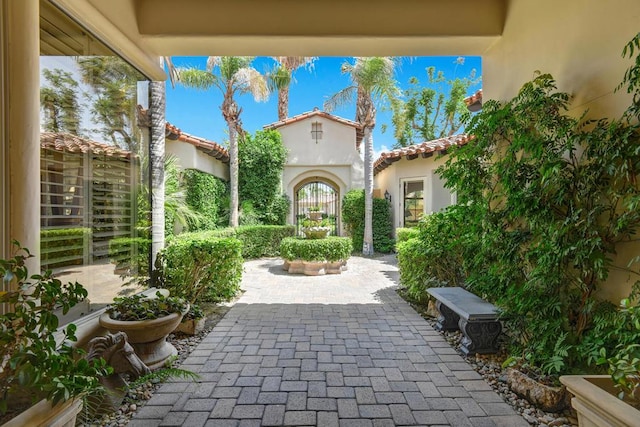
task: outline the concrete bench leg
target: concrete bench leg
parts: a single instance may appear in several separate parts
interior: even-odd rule
[[[458,323],[460,319],[458,315],[448,307],[440,302],[438,299],[435,304],[440,316],[438,317],[435,329],[439,331],[450,331],[458,329]]]
[[[459,319],[459,327],[464,336],[461,342],[461,350],[465,356],[476,353],[483,354],[498,353],[498,348],[497,339],[501,332],[502,328],[500,321],[481,321],[469,322],[463,319]]]

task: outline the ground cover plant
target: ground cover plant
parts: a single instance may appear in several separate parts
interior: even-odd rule
[[[608,354],[614,354],[617,339],[627,327],[613,304],[598,297],[598,292],[607,280],[612,269],[626,270],[630,277],[638,277],[637,259],[622,259],[618,254],[629,245],[637,244],[637,233],[640,227],[640,86],[640,56],[633,56],[640,46],[637,35],[624,51],[636,61],[625,75],[623,85],[633,97],[633,103],[619,119],[588,120],[568,114],[570,95],[557,91],[553,76],[541,74],[523,86],[515,98],[506,102],[488,101],[465,129],[475,138],[467,145],[451,149],[447,163],[438,171],[457,194],[458,202],[465,209],[462,222],[451,209],[443,214],[452,216],[451,226],[438,228],[433,224],[444,218],[427,218],[420,226],[421,233],[417,243],[410,239],[399,247],[402,279],[403,258],[422,250],[440,263],[447,260],[435,245],[445,242],[456,242],[449,254],[461,258],[461,271],[439,273],[431,263],[423,262],[422,270],[411,276],[415,287],[458,283],[460,277],[467,288],[499,306],[510,333],[510,353],[519,361],[547,375],[596,370],[601,348]]]

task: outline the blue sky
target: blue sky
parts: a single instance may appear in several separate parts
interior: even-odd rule
[[[216,87],[205,92],[183,87],[178,83],[174,89],[167,82],[167,101],[166,120],[185,132],[223,144],[227,141],[226,125],[221,114],[222,95]],[[313,69],[309,71],[302,69],[294,73],[295,80],[290,89],[289,117],[312,110],[315,106],[323,110],[323,103],[329,97],[350,84],[349,76],[341,74],[340,69],[342,63],[354,59],[343,57],[322,57],[315,61]],[[469,76],[472,69],[476,69],[476,77],[481,75],[481,57],[465,57],[462,65],[457,64],[457,57],[451,57],[424,57],[404,58],[396,78],[402,88],[408,87],[408,79],[413,76],[417,77],[422,85],[426,85],[427,77],[425,69],[431,65],[443,71],[448,79]],[[241,116],[244,129],[252,133],[270,123],[277,121],[277,94],[273,93],[267,102],[256,103],[250,95],[239,96],[237,101],[243,110]],[[395,143],[391,125],[391,114],[378,106],[376,125],[374,132],[374,148],[377,153],[392,147]],[[172,57],[174,64],[179,67],[194,67],[205,69],[206,57]],[[272,68],[274,61],[267,57],[258,57],[254,62],[254,68],[263,73]],[[352,120],[355,118],[355,105],[335,110],[332,114]],[[469,96],[482,87],[480,83],[469,88]],[[383,134],[381,130],[383,124],[387,124],[388,130]],[[447,89],[443,86],[440,90]]]

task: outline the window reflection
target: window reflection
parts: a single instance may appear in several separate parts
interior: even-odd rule
[[[41,259],[42,269],[51,269],[63,282],[78,281],[89,290],[89,301],[73,316],[78,316],[107,304],[120,293],[138,290],[137,279],[148,271],[150,210],[147,165],[149,128],[138,126],[137,113],[148,106],[148,83],[145,77],[49,3],[42,1],[41,6]]]

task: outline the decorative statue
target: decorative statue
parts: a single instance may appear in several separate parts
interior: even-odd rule
[[[107,402],[101,402],[99,406],[106,405],[110,405],[112,410],[117,410],[121,404],[125,394],[128,383],[127,380],[132,381],[151,372],[150,370],[136,354],[133,348],[128,342],[126,333],[122,332],[117,332],[119,333],[96,337],[89,341],[86,359],[90,361],[102,357],[114,369],[114,373],[109,376],[100,378],[103,385],[107,390],[109,398]],[[127,378],[123,377],[124,374]]]

